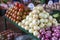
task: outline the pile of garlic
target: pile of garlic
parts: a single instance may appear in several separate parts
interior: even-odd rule
[[[29,15],[25,18],[27,19],[21,20],[23,21],[17,24],[26,30],[30,31],[29,32],[29,33],[33,33],[34,36],[38,36],[39,34],[38,30],[40,30],[40,29],[45,27],[49,27],[53,25],[58,25],[57,20],[56,22],[56,18],[55,20],[52,16],[48,15],[50,14],[45,11],[44,10],[42,6],[38,6],[34,8],[33,11],[29,13]]]

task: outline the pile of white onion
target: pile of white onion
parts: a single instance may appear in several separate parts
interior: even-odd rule
[[[34,36],[38,36],[39,34],[38,30],[40,30],[42,28],[49,27],[53,25],[56,25],[57,27],[58,24],[56,20],[56,18],[55,20],[52,16],[48,15],[50,14],[48,13],[45,11],[44,11],[43,7],[39,6],[38,6],[34,8],[32,12],[30,12],[28,16],[27,15],[26,19],[22,20],[23,21],[17,24],[26,30],[30,31],[29,32],[29,33],[33,33]]]

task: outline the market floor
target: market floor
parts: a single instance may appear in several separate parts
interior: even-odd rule
[[[20,30],[14,26],[14,25],[7,21],[7,28],[12,30],[16,32],[21,32],[21,30]],[[0,17],[0,32],[4,31],[4,18]]]

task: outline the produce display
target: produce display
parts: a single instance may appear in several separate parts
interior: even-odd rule
[[[60,34],[59,31],[60,31],[59,27],[60,28],[60,26],[58,26],[58,23],[57,20],[50,15],[49,14],[49,13],[44,10],[44,8],[42,6],[36,6],[36,7],[34,7],[34,9],[30,12],[30,10],[22,4],[16,3],[15,6],[13,8],[9,8],[9,10],[6,12],[5,16],[7,16],[9,19],[13,20],[15,22],[18,23],[18,26],[22,27],[23,29],[27,30],[30,33],[37,37],[37,38],[40,38],[41,40],[50,40],[51,39],[51,40],[56,40],[59,39],[60,40],[59,38],[60,38],[59,34]],[[54,29],[54,28],[56,28]],[[29,12],[30,12],[30,13]],[[55,29],[56,29],[56,30]]]
[[[54,11],[51,15],[55,18],[56,18],[59,23],[60,23],[60,11]]]
[[[6,30],[2,32],[0,32],[0,40],[14,40],[15,37],[20,36],[22,35],[22,31],[21,33],[15,33],[14,31],[10,30]]]
[[[53,15],[54,19],[55,17],[60,24],[60,13],[57,13]]]
[[[48,13],[44,10],[42,6],[38,6],[34,8],[32,12],[28,13],[30,14],[25,17],[27,18],[18,23],[18,25],[25,29],[26,30],[28,30],[28,32],[33,34],[34,36],[38,37],[39,33],[39,30],[43,28],[50,27],[54,25],[57,26],[58,24],[56,20],[57,19],[55,19],[50,15],[48,14],[50,13]]]
[[[55,3],[52,5],[45,5],[45,8],[53,10],[60,10],[60,3]]]
[[[10,19],[17,23],[24,19],[25,19],[25,17],[29,14],[30,10],[30,9],[23,5],[24,4],[15,3],[15,6],[13,8],[9,8],[6,12],[5,16],[6,16]]]
[[[39,30],[40,34],[39,33],[38,38],[40,38],[42,40],[60,40],[60,25],[56,26],[53,26],[45,28]]]

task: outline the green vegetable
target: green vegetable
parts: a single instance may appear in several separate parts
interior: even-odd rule
[[[2,0],[7,3],[8,0]]]
[[[54,14],[53,17],[57,18],[59,15],[60,14]]]
[[[42,4],[45,3],[45,0],[40,0]]]
[[[56,10],[55,9],[51,15],[56,19],[57,19],[58,23],[60,23],[60,11]]]

